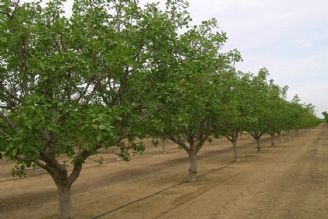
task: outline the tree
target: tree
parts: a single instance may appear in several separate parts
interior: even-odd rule
[[[260,140],[263,135],[267,132],[267,126],[265,121],[267,117],[269,99],[268,101],[268,95],[269,89],[268,85],[267,80],[269,73],[267,69],[264,68],[259,71],[258,75],[252,77],[250,83],[250,90],[248,100],[250,110],[250,114],[248,122],[246,129],[256,141],[257,145],[257,152],[261,152],[261,147]]]
[[[328,122],[328,113],[326,111],[322,113],[324,117],[324,120],[327,124]]]
[[[293,130],[296,136],[298,130],[303,128],[304,127],[308,125],[303,123],[305,122],[304,121],[305,115],[310,111],[306,112],[307,110],[301,102],[301,101],[298,95],[295,95],[289,103],[288,108],[288,117],[286,118],[288,122],[288,132],[292,133]]]
[[[17,161],[16,174],[23,175],[25,168],[35,165],[44,169],[49,173],[56,184],[59,196],[59,218],[71,218],[71,186],[79,176],[84,162],[99,149],[117,145],[121,147],[121,154],[125,159],[129,159],[129,150],[142,151],[142,145],[133,143],[134,136],[143,137],[145,133],[144,122],[148,112],[145,108],[147,96],[144,90],[146,76],[152,74],[152,66],[148,66],[150,58],[158,55],[161,49],[153,55],[152,46],[157,45],[162,49],[166,42],[163,37],[159,46],[160,36],[174,33],[168,27],[176,28],[182,20],[170,16],[179,5],[179,1],[169,1],[167,11],[160,11],[157,5],[153,4],[140,8],[137,1],[131,0],[109,1],[74,1],[72,17],[64,17],[63,0],[50,0],[45,7],[41,7],[40,2],[20,4],[10,0],[5,0],[0,3],[0,134],[0,154],[11,160]]]
[[[274,108],[275,108],[275,120],[273,121],[271,121],[275,124],[271,127],[273,127],[273,130],[270,131],[276,131],[276,134],[278,134],[280,144],[281,142],[281,136],[282,132],[286,130],[286,122],[287,120],[286,115],[288,114],[287,109],[288,111],[288,107],[287,94],[288,86],[283,86],[285,87],[281,88],[281,96],[279,100],[277,100],[277,101]]]
[[[220,112],[217,127],[214,129],[218,132],[217,135],[221,134],[224,136],[232,143],[234,160],[239,161],[240,157],[237,146],[237,142],[239,134],[241,131],[245,130],[248,120],[249,114],[249,110],[247,102],[248,95],[248,91],[249,75],[241,72],[236,72],[235,68],[230,71],[221,73],[220,76],[221,89],[220,90]]]
[[[281,120],[283,112],[283,98],[285,94],[286,87],[281,89],[278,85],[274,84],[274,80],[270,80],[268,85],[267,110],[267,115],[264,121],[267,127],[266,129],[268,134],[271,136],[271,145],[274,146],[275,144],[274,138],[275,134],[276,134],[280,135],[281,131],[281,128],[282,120]]]
[[[218,52],[226,40],[225,33],[215,31],[218,23],[214,20],[204,21],[201,25],[186,29],[185,32],[177,36],[175,43],[171,45],[173,53],[166,53],[164,59],[154,60],[153,66],[157,66],[157,74],[154,74],[152,78],[147,80],[153,82],[153,104],[152,108],[155,110],[156,116],[152,122],[153,136],[162,136],[171,140],[177,144],[187,152],[190,164],[189,173],[189,181],[192,182],[196,180],[197,172],[197,154],[213,132],[214,126],[218,118],[220,101],[218,92],[220,84],[216,84],[217,78],[219,74],[230,66],[234,61],[239,59],[239,52],[232,51],[225,54]]]

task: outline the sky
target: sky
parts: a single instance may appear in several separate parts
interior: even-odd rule
[[[190,11],[193,19],[196,24],[206,19],[215,18],[219,21],[220,28],[227,33],[229,39],[226,46],[227,49],[237,48],[241,53],[243,58],[243,62],[237,65],[238,69],[245,71],[257,72],[261,67],[267,67],[270,72],[270,77],[282,86],[289,85],[288,97],[291,98],[297,93],[302,101],[308,103],[313,103],[316,107],[318,116],[321,116],[321,112],[328,111],[328,0],[315,0],[311,1],[307,0],[190,0]]]
[[[288,98],[290,99],[297,93],[302,101],[316,105],[317,115],[321,117],[321,112],[328,111],[328,0],[282,0],[189,0],[190,6],[189,10],[193,19],[193,24],[198,24],[203,20],[214,18],[218,19],[221,30],[227,33],[229,39],[224,49],[238,49],[241,53],[243,59],[242,63],[237,64],[237,68],[245,72],[257,72],[260,68],[265,67],[270,71],[270,77],[282,86],[289,85]],[[165,0],[140,0],[143,4],[147,2],[160,2],[164,4]],[[67,0],[66,8],[70,8],[73,0]]]
[[[316,112],[318,116],[322,117],[321,112],[328,111],[328,0],[271,0],[189,0],[190,6],[189,10],[193,19],[193,24],[198,24],[203,20],[214,18],[218,20],[221,30],[227,33],[229,39],[224,49],[238,49],[241,53],[243,59],[242,63],[237,64],[237,68],[245,72],[251,72],[256,73],[260,68],[265,67],[269,70],[271,78],[275,80],[279,85],[283,86],[288,85],[289,88],[288,95],[289,100],[296,94],[300,97],[302,102],[315,104],[316,108]],[[143,2],[158,2],[155,0],[140,0]],[[159,0],[162,4],[165,0]]]

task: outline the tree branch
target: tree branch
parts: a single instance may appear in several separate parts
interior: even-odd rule
[[[1,118],[9,125],[10,125],[11,128],[16,128],[16,126],[8,117],[4,115],[5,114],[0,111],[0,118]]]
[[[188,146],[184,144],[182,140],[181,142],[181,139],[178,139],[173,136],[171,136],[168,138],[180,146],[188,153],[190,153],[190,149],[187,147]]]

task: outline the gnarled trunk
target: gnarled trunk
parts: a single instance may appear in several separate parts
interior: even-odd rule
[[[189,174],[188,181],[190,182],[194,182],[196,181],[197,171],[197,155],[192,152],[190,152],[189,155],[189,164],[190,162]]]
[[[71,190],[70,186],[66,185],[61,185],[57,184],[58,198],[59,210],[58,215],[59,219],[71,219],[72,217],[72,211],[71,194]]]
[[[261,151],[260,138],[256,138],[257,148],[257,152],[259,153]]]

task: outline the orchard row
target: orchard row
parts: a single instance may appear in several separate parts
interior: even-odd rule
[[[190,159],[189,180],[195,182],[197,173],[197,155],[206,141],[213,137],[224,136],[232,142],[234,159],[239,160],[237,144],[238,135],[243,131],[251,134],[257,142],[257,152],[261,150],[260,138],[265,134],[279,135],[283,132],[297,131],[315,126],[320,122],[314,114],[314,106],[302,104],[297,96],[289,102],[286,97],[287,87],[281,87],[268,78],[270,73],[264,67],[257,74],[240,72],[234,66],[242,58],[237,50],[223,52],[222,48],[227,40],[226,34],[218,29],[217,20],[211,19],[193,27],[187,4],[184,0],[167,0],[164,8],[155,3],[143,6],[134,0],[99,0],[95,1],[75,0],[71,16],[65,12],[62,0],[50,0],[46,6],[42,6],[38,1],[22,4],[13,0],[3,0],[0,4],[0,158],[18,161],[14,173],[22,176],[26,167],[37,166],[42,168],[50,174],[58,189],[59,195],[59,217],[63,219],[71,218],[71,205],[70,188],[81,172],[83,164],[88,157],[97,153],[98,149],[120,146],[122,158],[129,159],[130,151],[143,152],[143,146],[135,141],[136,138],[170,139],[186,151]],[[63,156],[69,158],[71,171],[59,158]]]

